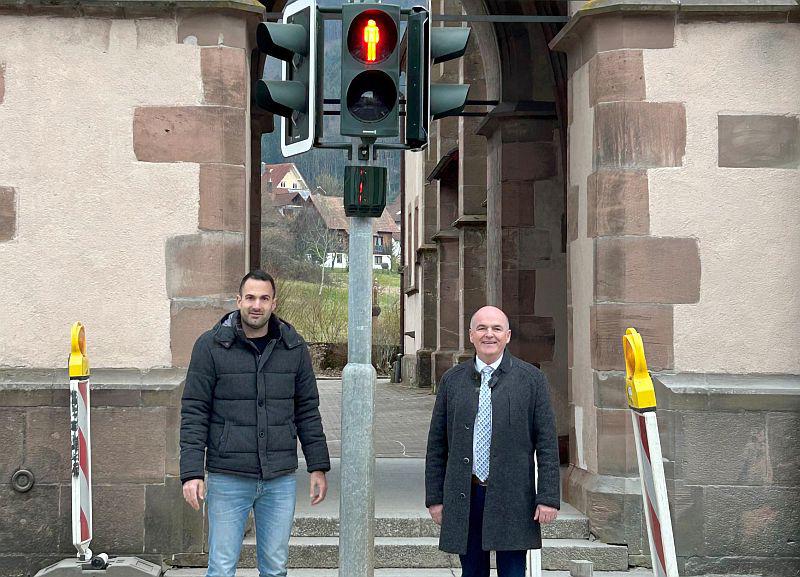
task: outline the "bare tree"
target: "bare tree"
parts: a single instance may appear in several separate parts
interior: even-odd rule
[[[343,250],[343,242],[339,232],[329,229],[317,211],[312,206],[306,206],[293,222],[298,250],[303,254],[314,264],[320,266],[320,283],[318,295],[321,295],[324,286],[326,265],[329,254],[334,254]],[[335,257],[330,264],[332,268]]]

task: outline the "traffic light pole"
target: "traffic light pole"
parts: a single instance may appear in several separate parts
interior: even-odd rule
[[[342,429],[339,551],[339,577],[374,577],[374,482],[375,460],[373,427],[376,372],[371,362],[372,342],[372,217],[350,217],[349,245],[348,362],[343,371],[342,384]],[[354,154],[353,163],[358,166],[372,166],[373,150],[370,142],[366,155]],[[353,139],[353,150],[359,150],[360,139]]]

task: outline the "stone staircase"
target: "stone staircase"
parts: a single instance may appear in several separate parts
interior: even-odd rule
[[[376,517],[375,532],[375,567],[387,570],[386,575],[392,574],[390,569],[406,572],[415,569],[427,574],[424,570],[458,568],[459,564],[458,556],[444,553],[438,549],[438,528],[427,515],[417,514],[385,513]],[[588,560],[593,562],[595,571],[628,571],[627,547],[610,545],[590,540],[587,518],[565,503],[557,521],[544,527],[543,536],[542,569],[568,571],[570,560]],[[338,565],[338,518],[333,516],[315,516],[300,513],[295,520],[290,544],[289,569],[335,569]],[[255,536],[251,533],[246,536],[240,559],[240,568],[252,568],[256,566]],[[203,554],[183,554],[173,558],[173,565],[180,567],[203,567],[208,561]]]

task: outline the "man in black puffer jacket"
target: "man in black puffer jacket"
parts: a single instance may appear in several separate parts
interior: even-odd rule
[[[327,488],[325,474],[331,467],[319,409],[319,397],[308,346],[292,326],[272,314],[276,307],[274,279],[259,269],[242,278],[237,299],[238,310],[228,314],[212,329],[199,337],[193,349],[182,400],[180,440],[180,469],[184,498],[196,510],[207,492],[209,524],[209,556],[207,577],[233,577],[241,548],[246,521],[250,510],[255,512],[259,577],[281,577],[286,575],[289,538],[294,515],[298,437],[303,450],[310,475],[312,505],[325,499]]]

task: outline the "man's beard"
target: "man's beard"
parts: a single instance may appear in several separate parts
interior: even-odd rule
[[[241,315],[241,322],[248,327],[252,329],[257,330],[263,328],[269,321],[271,317],[271,314],[263,314],[259,319],[259,321],[264,321],[257,324],[252,324],[254,323],[248,321],[246,313]]]

